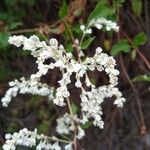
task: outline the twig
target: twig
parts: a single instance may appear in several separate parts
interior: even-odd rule
[[[145,24],[146,32],[148,36],[148,39],[149,39],[150,37],[150,33],[149,22],[150,24],[149,15],[149,7],[148,0],[144,0],[144,8],[145,12],[144,10],[145,14]],[[148,41],[148,44],[150,44],[150,40],[149,40]]]
[[[68,107],[69,109],[70,114],[73,118],[73,112],[71,106],[71,104],[69,98],[66,98]]]
[[[40,31],[42,27],[42,25],[39,26],[39,27],[28,29],[23,29],[11,31],[7,31],[11,34],[17,34],[31,32],[40,32]],[[51,24],[49,24],[43,23],[43,27],[44,25],[47,26],[49,28],[54,27],[63,21],[61,20],[59,20]]]
[[[39,28],[35,28],[31,29],[22,29],[13,31],[9,31],[10,34],[17,34],[31,32],[38,32],[39,30]]]
[[[136,89],[129,76],[125,68],[121,54],[119,58],[120,58],[120,63],[124,74],[126,78],[132,89],[136,96],[137,103],[140,117],[141,127],[141,132],[144,136],[146,134],[146,128],[144,119],[142,110],[141,106],[141,102],[139,97],[138,94],[137,90]],[[144,129],[145,131],[143,131]]]
[[[69,34],[73,44],[76,50],[78,58],[78,61],[81,62],[80,56],[79,55],[80,51],[79,47],[76,42],[71,30],[70,29],[67,23],[68,22],[63,21],[66,28]]]

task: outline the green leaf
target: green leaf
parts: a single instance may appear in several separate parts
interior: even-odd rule
[[[8,14],[3,12],[0,12],[0,20],[6,20],[8,16]]]
[[[72,28],[72,32],[76,33],[77,34],[82,34],[80,27],[80,25],[74,25]]]
[[[147,40],[147,37],[145,33],[143,32],[141,33],[140,33],[134,37],[133,41],[135,45],[135,46],[139,46],[145,44]]]
[[[23,25],[23,23],[21,22],[14,22],[9,25],[9,30],[12,30],[17,28],[18,27]]]
[[[129,44],[127,40],[122,40],[118,41],[112,48],[111,51],[111,55],[116,56],[118,53],[123,52],[127,52],[125,53],[130,52],[130,50],[131,46]]]
[[[86,123],[81,125],[82,130],[83,129],[86,129],[92,126],[93,123],[91,122],[86,122]]]
[[[81,45],[81,49],[87,49],[91,43],[92,43],[95,38],[96,37],[90,37],[90,38],[84,41],[83,42]]]
[[[142,11],[142,3],[143,5],[142,0],[132,0],[132,8],[133,12],[136,16],[140,16]]]
[[[114,2],[120,4],[125,2],[127,0],[114,0]]]
[[[150,83],[150,75],[140,75],[134,78],[133,79],[132,81],[134,82],[141,81],[149,81]]]
[[[9,122],[9,126],[6,130],[6,132],[11,133],[16,130],[17,130],[18,127],[16,123],[15,122],[11,122],[10,124]]]
[[[113,0],[113,4],[115,4],[115,6],[119,7],[123,6],[121,5],[127,0]]]
[[[102,17],[106,18],[110,15],[111,15],[115,14],[115,10],[116,12],[115,8],[110,7],[108,4],[107,0],[102,0],[98,2],[95,8],[90,14],[88,20],[88,22],[92,20],[92,19],[96,19]]]
[[[49,125],[49,122],[45,120],[43,121],[42,122],[38,127],[38,131],[45,134],[47,133]]]
[[[62,18],[66,16],[68,12],[68,7],[66,1],[67,0],[63,0],[63,3],[59,11],[59,18]]]
[[[5,4],[8,6],[14,6],[17,2],[17,0],[5,0]]]
[[[66,47],[66,51],[68,52],[72,52],[73,50],[72,43],[69,43]]]
[[[75,104],[76,103],[72,103],[71,106],[72,111],[75,116],[76,112],[77,114],[78,108]]]
[[[9,34],[6,32],[0,32],[0,48],[5,48],[8,44],[8,40]]]
[[[26,2],[29,6],[33,6],[35,4],[36,0],[26,0]]]

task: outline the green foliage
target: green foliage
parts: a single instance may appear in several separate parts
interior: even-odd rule
[[[133,79],[132,81],[134,82],[141,81],[149,81],[150,83],[150,75],[140,75],[134,78]]]
[[[132,8],[133,12],[136,16],[140,16],[142,11],[142,3],[143,5],[142,0],[133,0],[131,1],[132,3]]]
[[[21,22],[12,22],[9,26],[9,30],[12,30],[17,28],[18,27],[23,25],[23,23]]]
[[[147,37],[145,33],[143,32],[141,33],[140,33],[134,37],[133,41],[135,46],[140,46],[146,43],[147,39]]]
[[[18,2],[18,0],[5,0],[5,4],[9,7],[15,6]],[[33,6],[37,0],[21,0],[20,3],[26,4],[30,6]]]
[[[7,47],[8,43],[8,41],[9,33],[5,32],[0,32],[0,47],[1,49],[5,49]]]
[[[37,0],[26,0],[25,3],[26,3],[30,6],[33,6]]]
[[[111,51],[111,55],[115,56],[121,52],[125,52],[126,53],[130,52],[130,49],[131,47],[126,39],[122,40],[121,40],[116,43],[112,48]]]
[[[74,25],[71,30],[72,30],[73,33],[78,34],[78,35],[82,33],[80,27],[80,25]]]
[[[72,111],[74,115],[77,114],[78,108],[75,104],[76,103],[72,103],[71,106]]]
[[[8,6],[14,6],[17,2],[17,0],[5,0],[5,4]]]
[[[121,4],[125,2],[127,0],[113,0],[114,3]]]
[[[66,16],[68,12],[68,7],[66,1],[67,0],[63,0],[63,3],[59,11],[59,18],[62,18]]]
[[[113,0],[113,5],[117,7],[121,7],[122,5],[126,0]]]
[[[68,43],[70,44],[67,44],[66,49],[67,52],[72,52],[73,50],[72,43]]]
[[[89,122],[84,123],[86,124],[81,125],[82,130],[83,129],[87,129],[92,126],[93,123],[89,121]]]
[[[81,46],[81,49],[87,49],[91,43],[92,43],[95,38],[96,37],[91,37],[86,40],[84,41],[83,42]]]
[[[110,7],[107,0],[102,0],[98,2],[95,8],[90,14],[88,20],[88,22],[92,20],[92,19],[96,19],[100,17],[108,18],[106,17],[113,15],[114,15],[116,10],[115,9],[115,8]]]
[[[5,21],[6,26],[10,27],[10,24],[17,23],[18,25],[18,22],[22,22],[24,17],[27,16],[28,16],[27,13],[27,9],[30,8],[34,5],[37,0],[20,0],[22,1],[16,0],[4,0],[4,4],[2,4],[6,7],[2,7],[0,11],[0,20]],[[40,14],[38,11],[37,13],[33,11],[33,14],[30,16],[33,17],[37,18],[41,15]]]
[[[9,126],[6,131],[7,133],[11,133],[16,130],[17,130],[18,127],[16,123],[15,122],[11,122],[10,121]]]
[[[0,150],[3,150],[2,146],[0,146]]]
[[[7,13],[5,12],[1,12],[0,10],[0,20],[4,21],[5,20],[7,19]]]
[[[37,130],[38,128],[39,133],[43,133],[46,134],[48,132],[49,122],[45,120],[38,126]]]
[[[41,101],[40,102],[40,97],[37,95],[32,95],[32,96],[29,102],[28,103],[30,107],[31,105],[33,109],[36,109]],[[39,111],[39,113],[40,113],[40,112]]]

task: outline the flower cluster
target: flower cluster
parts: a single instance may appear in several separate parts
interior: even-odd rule
[[[49,137],[42,134],[38,134],[36,129],[33,131],[29,131],[29,130],[25,128],[21,130],[18,133],[16,132],[12,134],[5,134],[6,142],[3,146],[3,149],[6,150],[15,150],[17,145],[18,146],[32,147],[36,147],[36,150],[61,150],[61,146],[60,143],[65,143],[65,150],[72,150],[72,142],[70,141],[62,140],[55,137]],[[69,115],[71,114],[65,113],[62,117],[58,118],[57,121],[56,131],[61,135],[68,135],[75,130],[75,123],[79,123],[80,119],[75,115],[73,116]],[[77,130],[78,131],[76,137],[78,140],[82,139],[85,134],[84,130],[78,125]]]
[[[29,131],[29,130],[25,128],[21,130],[18,133],[16,132],[11,135],[12,134],[7,134],[5,135],[6,141],[7,142],[3,145],[3,149],[6,150],[15,150],[16,148],[16,146],[23,146],[33,148],[31,147],[36,147],[36,150],[61,150],[61,146],[59,144],[59,140],[57,138],[53,137],[49,138],[51,137],[44,136],[43,134],[38,134],[36,129],[33,131]],[[68,142],[65,147],[65,150],[71,150],[72,145],[71,141],[70,143]],[[52,141],[53,141],[53,143],[49,142]]]
[[[9,82],[9,86],[12,87],[6,92],[5,97],[4,96],[1,100],[3,106],[6,107],[7,107],[9,103],[13,97],[17,96],[18,93],[23,94],[31,94],[43,96],[48,96],[49,98],[49,99],[53,97],[53,90],[48,87],[47,84],[44,84],[40,82],[37,81],[39,80],[31,79],[26,81],[24,77],[23,77],[19,79],[21,80],[20,81],[16,80]]]
[[[116,62],[114,58],[102,52],[102,48],[100,47],[96,48],[95,53],[92,57],[85,57],[82,60],[80,53],[82,52],[80,49],[79,42],[76,42],[77,46],[80,51],[77,61],[71,52],[67,53],[63,45],[59,45],[57,40],[53,38],[49,40],[49,44],[44,41],[40,41],[38,37],[34,35],[28,38],[22,35],[18,36],[13,36],[9,38],[9,43],[14,45],[17,47],[23,46],[23,50],[27,50],[31,51],[31,55],[36,58],[36,62],[38,66],[38,71],[30,76],[28,81],[23,76],[20,80],[15,80],[9,83],[10,88],[6,93],[6,94],[1,100],[3,106],[7,107],[13,97],[17,96],[18,93],[23,94],[27,93],[39,95],[43,96],[47,96],[49,100],[52,100],[55,105],[62,107],[67,104],[70,109],[72,101],[70,98],[69,84],[73,84],[71,80],[71,76],[75,76],[75,87],[80,88],[81,92],[80,96],[81,102],[80,104],[81,108],[80,112],[80,116],[70,113],[71,114],[66,113],[61,117],[57,119],[57,125],[56,130],[58,134],[67,136],[71,137],[71,135],[75,130],[76,134],[75,138],[79,140],[82,139],[85,134],[84,130],[81,127],[81,125],[87,123],[88,121],[92,121],[94,125],[100,128],[104,128],[104,123],[102,119],[103,112],[101,105],[106,98],[110,98],[113,96],[115,96],[114,104],[118,107],[123,107],[123,103],[125,102],[125,98],[122,97],[122,94],[116,86],[118,83],[118,78],[119,72],[116,68]],[[72,149],[72,142],[64,141],[57,139],[56,137],[52,138],[42,135],[37,134],[37,131],[28,131],[27,129],[19,130],[19,133],[10,134],[6,135],[6,144],[2,147],[6,150],[14,150],[16,145],[20,145],[32,147],[35,146],[37,150],[45,149],[48,150],[52,149],[57,150],[62,149],[58,142],[63,142],[68,144],[64,148],[70,150]],[[90,34],[92,32],[91,27],[95,27],[101,29],[104,25],[107,31],[112,30],[118,31],[119,28],[116,23],[110,21],[103,18],[99,18],[91,21],[87,27],[87,28],[82,24],[81,29],[83,32],[83,38],[86,34]],[[46,75],[49,69],[59,68],[62,74],[62,78],[58,82],[60,87],[49,87],[48,85],[41,82],[41,76]],[[87,72],[95,70],[96,69],[100,72],[105,71],[109,78],[109,84],[97,87],[91,82]],[[52,144],[47,141],[50,139],[57,142],[52,143]],[[47,63],[46,60],[48,59],[53,60]],[[40,140],[39,144],[36,144],[36,140]]]
[[[114,22],[110,20],[108,20],[104,18],[97,18],[99,19],[95,19],[91,20],[87,27],[84,26],[86,25],[81,25],[80,27],[84,34],[91,34],[92,32],[91,27],[94,27],[100,30],[101,28],[102,30],[103,26],[105,27],[107,31],[113,30],[114,31],[118,32],[119,30],[119,26]]]
[[[36,142],[37,132],[36,128],[33,132],[31,131],[29,131],[25,128],[21,130],[20,129],[19,133],[15,132],[15,133],[12,134],[14,135],[8,134],[5,135],[6,141],[7,142],[3,145],[3,149],[6,150],[14,150],[16,149],[16,145],[20,145],[24,146],[31,147],[35,146]]]
[[[64,134],[68,135],[75,130],[76,130],[76,125],[74,124],[78,124],[78,129],[77,129],[78,131],[78,135],[77,133],[76,138],[80,140],[85,135],[85,131],[79,126],[80,122],[80,120],[81,119],[77,118],[77,115],[71,116],[70,114],[66,113],[63,115],[63,117],[58,118],[57,121],[57,125],[56,130],[60,135]]]

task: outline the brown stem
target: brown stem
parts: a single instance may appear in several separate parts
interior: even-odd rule
[[[136,99],[138,107],[140,117],[141,127],[141,134],[145,135],[146,133],[146,127],[143,115],[143,112],[142,111],[140,97],[139,99],[138,93],[136,89],[129,76],[125,68],[123,60],[121,54],[119,58],[120,58],[120,63],[124,74],[126,78],[132,89],[136,96]]]
[[[75,39],[66,21],[63,21],[66,28],[69,34],[73,44],[76,50],[78,58],[78,61],[81,62],[81,60],[79,54],[80,51],[79,47],[75,41]]]
[[[21,29],[19,30],[7,31],[11,34],[18,34],[30,32],[40,32],[40,31],[42,27],[40,25],[39,27],[28,29]],[[61,20],[59,20],[57,21],[52,24],[48,24],[44,23],[46,24],[43,23],[43,25],[47,26],[49,28],[53,27],[57,25],[63,21]]]
[[[149,62],[144,55],[140,52],[138,48],[136,50],[139,55],[145,63],[146,64],[148,69],[150,70],[150,63]]]
[[[39,30],[39,28],[35,28],[31,29],[22,29],[13,31],[9,31],[10,34],[17,34],[31,32],[38,32]]]
[[[77,150],[77,137],[76,139],[77,133],[77,129],[75,129],[74,136],[73,144],[74,150]]]

